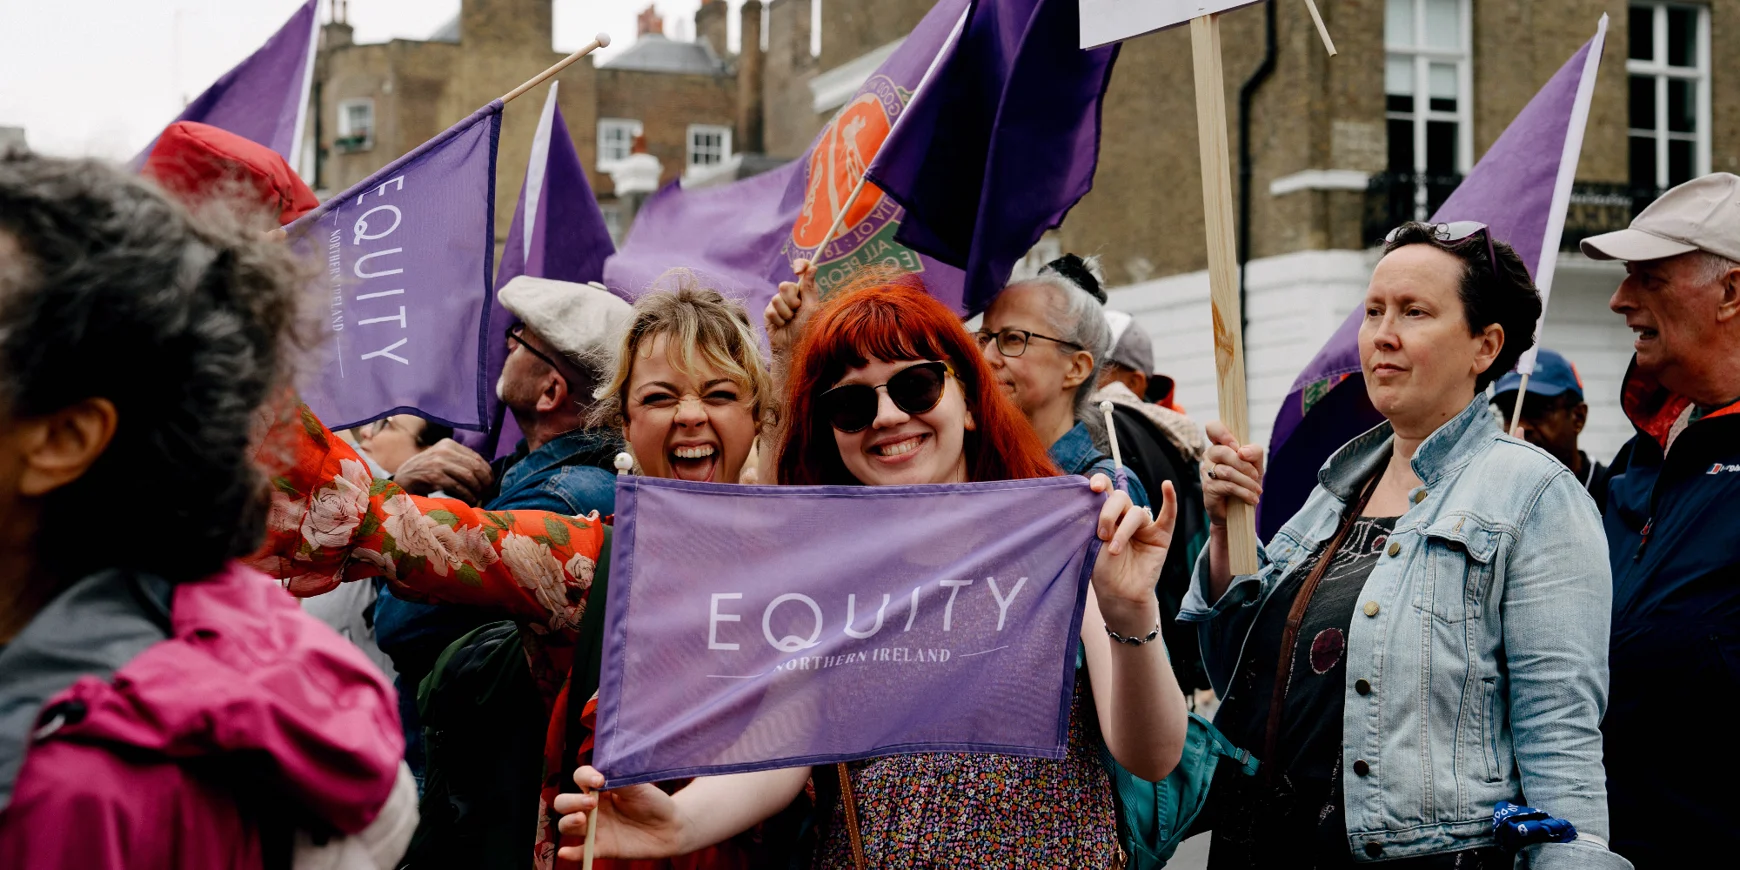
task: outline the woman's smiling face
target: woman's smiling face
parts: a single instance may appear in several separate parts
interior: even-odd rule
[[[736,484],[757,433],[757,421],[747,388],[697,357],[695,371],[685,371],[672,363],[668,336],[662,334],[641,345],[628,382],[625,436],[644,476]]]
[[[859,482],[870,486],[966,482],[967,470],[964,448],[965,433],[977,427],[959,381],[951,375],[944,378],[942,397],[933,408],[913,415],[903,411],[893,402],[885,388],[875,390],[877,409],[874,421],[865,430],[851,433],[832,430],[844,466]],[[880,388],[898,373],[924,360],[885,361],[872,358],[863,365],[849,369],[831,388],[855,383]]]

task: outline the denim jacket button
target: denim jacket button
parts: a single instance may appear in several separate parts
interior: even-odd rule
[[[1383,850],[1381,845],[1375,842],[1369,842],[1364,845],[1364,851],[1367,856],[1374,859],[1380,856]]]
[[[1401,549],[1399,542],[1391,542],[1387,550],[1389,556],[1394,557],[1398,555]]]
[[[1362,777],[1367,776],[1370,770],[1369,765],[1364,759],[1355,761],[1352,767],[1355,774]]]
[[[1424,501],[1427,497],[1427,491],[1423,489],[1415,494],[1412,500],[1414,504],[1418,504]]]
[[[1380,612],[1380,605],[1375,601],[1367,601],[1363,607],[1363,613],[1368,617],[1375,617]]]
[[[1355,683],[1354,687],[1357,694],[1364,696],[1370,695],[1371,690],[1371,685],[1366,679],[1358,679]]]

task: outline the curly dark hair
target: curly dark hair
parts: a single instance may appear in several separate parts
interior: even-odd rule
[[[1535,342],[1535,328],[1543,309],[1541,297],[1525,265],[1511,246],[1494,238],[1489,249],[1484,232],[1448,243],[1439,239],[1437,225],[1419,222],[1406,222],[1394,232],[1384,248],[1384,255],[1409,245],[1427,244],[1458,258],[1464,264],[1458,292],[1470,333],[1476,336],[1495,322],[1503,328],[1504,342],[1494,362],[1476,378],[1476,391],[1480,392],[1515,367],[1520,358]]]
[[[109,446],[82,477],[45,498],[36,546],[42,566],[64,582],[106,568],[136,569],[177,583],[205,576],[260,547],[268,505],[264,477],[254,464],[253,436],[263,405],[280,395],[310,332],[300,312],[304,269],[285,244],[264,240],[258,214],[214,204],[195,215],[150,184],[107,164],[16,153],[0,156],[0,233],[16,243],[17,254],[0,280],[0,400],[16,419],[44,415],[91,398],[107,398],[117,409],[118,427]],[[143,505],[135,516],[118,509],[130,496]],[[92,535],[88,515],[100,509],[101,533]]]

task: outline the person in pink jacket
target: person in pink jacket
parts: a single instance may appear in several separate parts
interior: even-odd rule
[[[310,616],[276,583],[237,560],[259,549],[268,521],[269,487],[253,462],[262,406],[283,394],[298,347],[300,269],[285,246],[261,239],[277,214],[253,223],[225,208],[194,216],[149,183],[96,163],[0,153],[0,868],[389,868],[398,860],[415,824],[415,793],[401,759],[403,747],[392,689],[361,652]]]

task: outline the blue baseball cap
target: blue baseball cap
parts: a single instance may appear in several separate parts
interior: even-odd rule
[[[1573,392],[1580,401],[1584,398],[1582,382],[1573,365],[1562,355],[1549,349],[1541,348],[1538,353],[1534,369],[1528,380],[1527,393],[1547,397]],[[1498,380],[1494,395],[1518,391],[1523,377],[1514,370]]]

